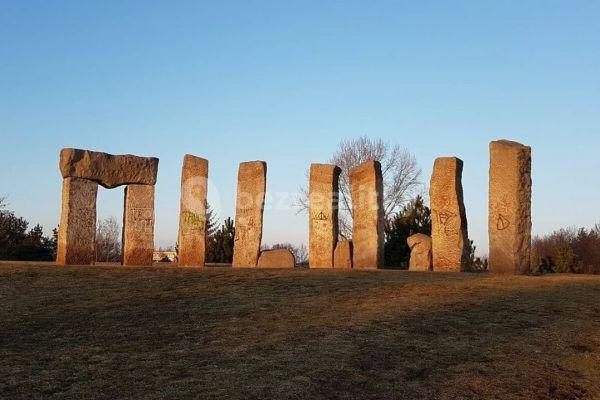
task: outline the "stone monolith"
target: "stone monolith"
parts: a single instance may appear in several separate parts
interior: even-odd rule
[[[489,271],[493,273],[524,274],[530,272],[531,245],[531,195],[532,191],[531,170],[531,148],[515,142],[504,140],[491,142],[490,147],[489,216],[488,226],[489,234]]]
[[[154,237],[154,186],[150,185],[128,185],[125,189],[124,214],[123,223],[123,265],[130,265],[135,266],[146,265],[151,266],[153,261]]]
[[[366,161],[350,171],[351,192],[353,209],[353,269],[371,269],[382,268],[384,263],[384,221],[383,198],[383,182],[381,164],[376,161]]]
[[[95,261],[96,217],[96,204],[98,183],[84,179],[67,177],[63,179],[62,194],[62,206],[58,239],[57,264],[66,265],[93,265]]]
[[[464,271],[467,266],[469,254],[468,247],[468,237],[466,213],[463,201],[462,174],[463,168],[463,161],[455,157],[443,157],[435,160],[430,186],[431,217],[432,223],[432,236],[433,270],[438,271],[457,272]]]
[[[258,263],[262,236],[263,215],[266,185],[266,178],[267,166],[265,162],[261,161],[242,162],[239,167],[238,180],[234,248],[232,267],[256,268]]]
[[[343,240],[337,242],[334,254],[334,268],[339,269],[352,269],[352,259],[353,249],[351,240]]]
[[[178,246],[178,266],[193,266],[202,267],[205,263],[206,231],[206,215],[207,193],[208,171],[208,160],[187,154],[184,157],[181,180],[180,214],[179,223]]]
[[[312,164],[310,169],[309,190],[309,264],[310,268],[334,268],[334,251],[336,246],[338,235],[338,211],[339,177],[341,173],[341,169],[335,165],[325,164]]]
[[[410,257],[409,268],[410,271],[432,271],[432,241],[430,236],[423,234],[416,234],[411,236],[407,239],[407,243],[411,251]]]
[[[132,184],[155,185],[156,181],[159,159],[152,157],[142,157],[131,155],[113,155],[105,153],[71,148],[63,148],[60,153],[60,170],[63,178],[71,177],[87,179],[94,181],[106,188],[114,188],[118,186]]]
[[[258,268],[295,268],[295,258],[292,252],[288,249],[274,249],[272,250],[266,250],[261,252],[259,257],[258,264],[257,263]]]

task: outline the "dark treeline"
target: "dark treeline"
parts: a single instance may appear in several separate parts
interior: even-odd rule
[[[532,244],[532,269],[537,272],[542,273],[556,272],[559,273],[577,273],[600,274],[600,224],[596,224],[594,228],[590,229],[582,228],[564,228],[543,236],[538,236],[533,239]]]
[[[53,261],[56,256],[57,240],[58,232],[54,228],[52,236],[48,237],[43,235],[43,228],[38,224],[28,230],[29,224],[24,218],[16,216],[12,211],[6,209],[5,198],[0,198],[0,260],[45,261]]]

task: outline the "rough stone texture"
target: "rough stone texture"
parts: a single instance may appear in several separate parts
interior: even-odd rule
[[[531,245],[531,148],[515,142],[503,140],[490,143],[489,217],[488,227],[489,233],[489,271],[496,273],[525,274],[530,271]]]
[[[123,185],[135,184],[150,185],[155,185],[156,181],[159,159],[150,157],[141,157],[130,155],[113,155],[105,153],[71,148],[66,148],[61,150],[60,157],[60,168],[63,178],[72,177],[87,179],[94,181],[107,188],[112,188]]]
[[[206,209],[208,170],[208,160],[190,155],[185,155],[182,169],[178,247],[178,262],[179,266],[204,266],[205,262],[206,232],[205,230],[206,218]]]
[[[276,249],[272,250],[261,251],[258,263],[258,268],[295,268],[295,258],[293,254],[290,250],[286,249]]]
[[[150,185],[128,185],[125,190],[125,200],[123,224],[123,265],[152,265],[153,260],[154,238],[154,186]]]
[[[239,164],[236,212],[234,250],[232,267],[256,268],[258,263],[262,235],[263,215],[266,184],[266,176],[267,166],[265,162],[261,161],[252,161]]]
[[[361,164],[350,171],[351,192],[353,207],[353,269],[374,269],[383,267],[384,259],[384,221],[383,198],[383,182],[380,162],[374,161],[368,161]]]
[[[411,251],[409,267],[410,271],[432,271],[432,241],[430,236],[423,234],[416,234],[411,236],[407,239],[407,243]]]
[[[352,260],[353,246],[351,240],[344,240],[342,241],[338,241],[335,249],[334,256],[334,268],[341,269],[352,269]]]
[[[309,264],[310,268],[334,268],[334,251],[336,246],[338,235],[338,205],[340,168],[334,165],[326,164],[312,164],[310,170],[309,193]]]
[[[466,213],[463,201],[462,176],[463,161],[455,157],[443,157],[435,160],[430,186],[432,232],[433,271],[461,272],[465,270],[468,262],[468,237]]]
[[[57,259],[57,264],[66,265],[93,265],[95,261],[96,214],[96,203],[98,184],[92,181],[76,178],[64,178],[62,189],[62,206],[58,240]]]

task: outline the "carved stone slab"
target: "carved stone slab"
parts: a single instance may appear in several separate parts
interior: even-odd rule
[[[184,158],[181,181],[180,215],[179,222],[178,247],[178,262],[179,266],[196,266],[201,267],[205,265],[206,231],[206,215],[207,193],[208,169],[208,160],[187,154]]]
[[[62,207],[58,239],[57,264],[66,265],[93,265],[95,261],[96,214],[96,204],[98,184],[89,180],[77,178],[64,178],[62,189]]]
[[[151,266],[153,261],[154,239],[154,186],[150,185],[128,185],[125,190],[125,200],[123,226],[123,265],[142,266]]]
[[[530,271],[531,245],[531,195],[532,191],[531,168],[531,148],[518,143],[505,140],[501,140],[490,143],[489,219],[488,223],[489,237],[489,271],[494,273],[525,274]]]
[[[286,249],[275,249],[273,250],[266,250],[261,252],[258,263],[258,268],[295,268],[295,258],[293,254],[290,250]]]
[[[309,192],[309,264],[310,268],[334,268],[334,252],[338,236],[338,205],[340,168],[334,165],[326,164],[312,164],[310,169]]]
[[[353,248],[351,240],[343,240],[337,242],[334,255],[334,268],[339,269],[352,269],[352,258]]]
[[[383,181],[380,162],[375,161],[368,161],[361,164],[350,171],[351,192],[353,208],[353,269],[374,269],[383,267],[384,259],[384,221],[383,198]]]
[[[469,255],[468,250],[468,237],[466,213],[463,200],[462,177],[463,161],[455,157],[443,157],[435,160],[430,186],[430,193],[432,228],[433,271],[460,272],[466,269]]]
[[[234,249],[232,267],[257,268],[262,236],[263,217],[266,183],[266,178],[267,166],[265,162],[261,161],[242,162],[239,167],[238,176]]]

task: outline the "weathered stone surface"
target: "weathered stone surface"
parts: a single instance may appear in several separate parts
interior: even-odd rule
[[[125,200],[123,226],[123,265],[152,265],[153,260],[154,238],[154,186],[150,185],[128,185],[125,189]]]
[[[334,254],[334,268],[341,269],[352,269],[352,262],[353,246],[351,240],[343,240],[337,242]]]
[[[411,236],[407,239],[407,243],[411,251],[409,267],[410,271],[432,271],[432,241],[430,236],[423,234],[416,234]]]
[[[496,273],[525,274],[530,271],[531,245],[531,148],[518,143],[505,140],[491,142],[490,147],[489,218],[488,228],[489,232],[489,271]]]
[[[135,184],[150,185],[155,185],[156,181],[159,158],[147,157],[142,157],[130,155],[113,155],[105,153],[71,148],[66,148],[61,150],[60,157],[60,168],[63,178],[71,177],[87,179],[94,181],[107,188],[112,188],[123,185]]]
[[[262,161],[242,162],[239,167],[238,178],[235,231],[234,251],[232,267],[256,268],[258,263],[262,234],[264,202],[265,197],[267,164]]]
[[[76,178],[64,178],[62,189],[62,206],[58,240],[57,264],[66,265],[93,265],[95,260],[96,214],[96,203],[98,184],[92,181]]]
[[[290,250],[286,249],[275,249],[273,250],[266,250],[261,252],[258,262],[258,268],[295,268],[295,258],[293,254]]]
[[[208,180],[208,160],[187,154],[184,158],[181,181],[180,215],[179,222],[178,249],[178,262],[179,266],[197,266],[201,267],[205,265],[206,227],[207,182]]]
[[[351,192],[353,207],[353,269],[374,269],[383,267],[384,259],[384,221],[383,198],[383,182],[380,162],[375,161],[368,161],[361,164],[350,171]]]
[[[433,271],[459,272],[466,270],[468,259],[468,237],[466,213],[463,201],[462,176],[463,161],[455,157],[443,157],[435,160],[430,186],[432,232]]]
[[[334,165],[326,164],[312,164],[310,170],[309,193],[309,264],[310,268],[334,268],[334,251],[336,246],[338,235],[338,205],[340,168]]]

